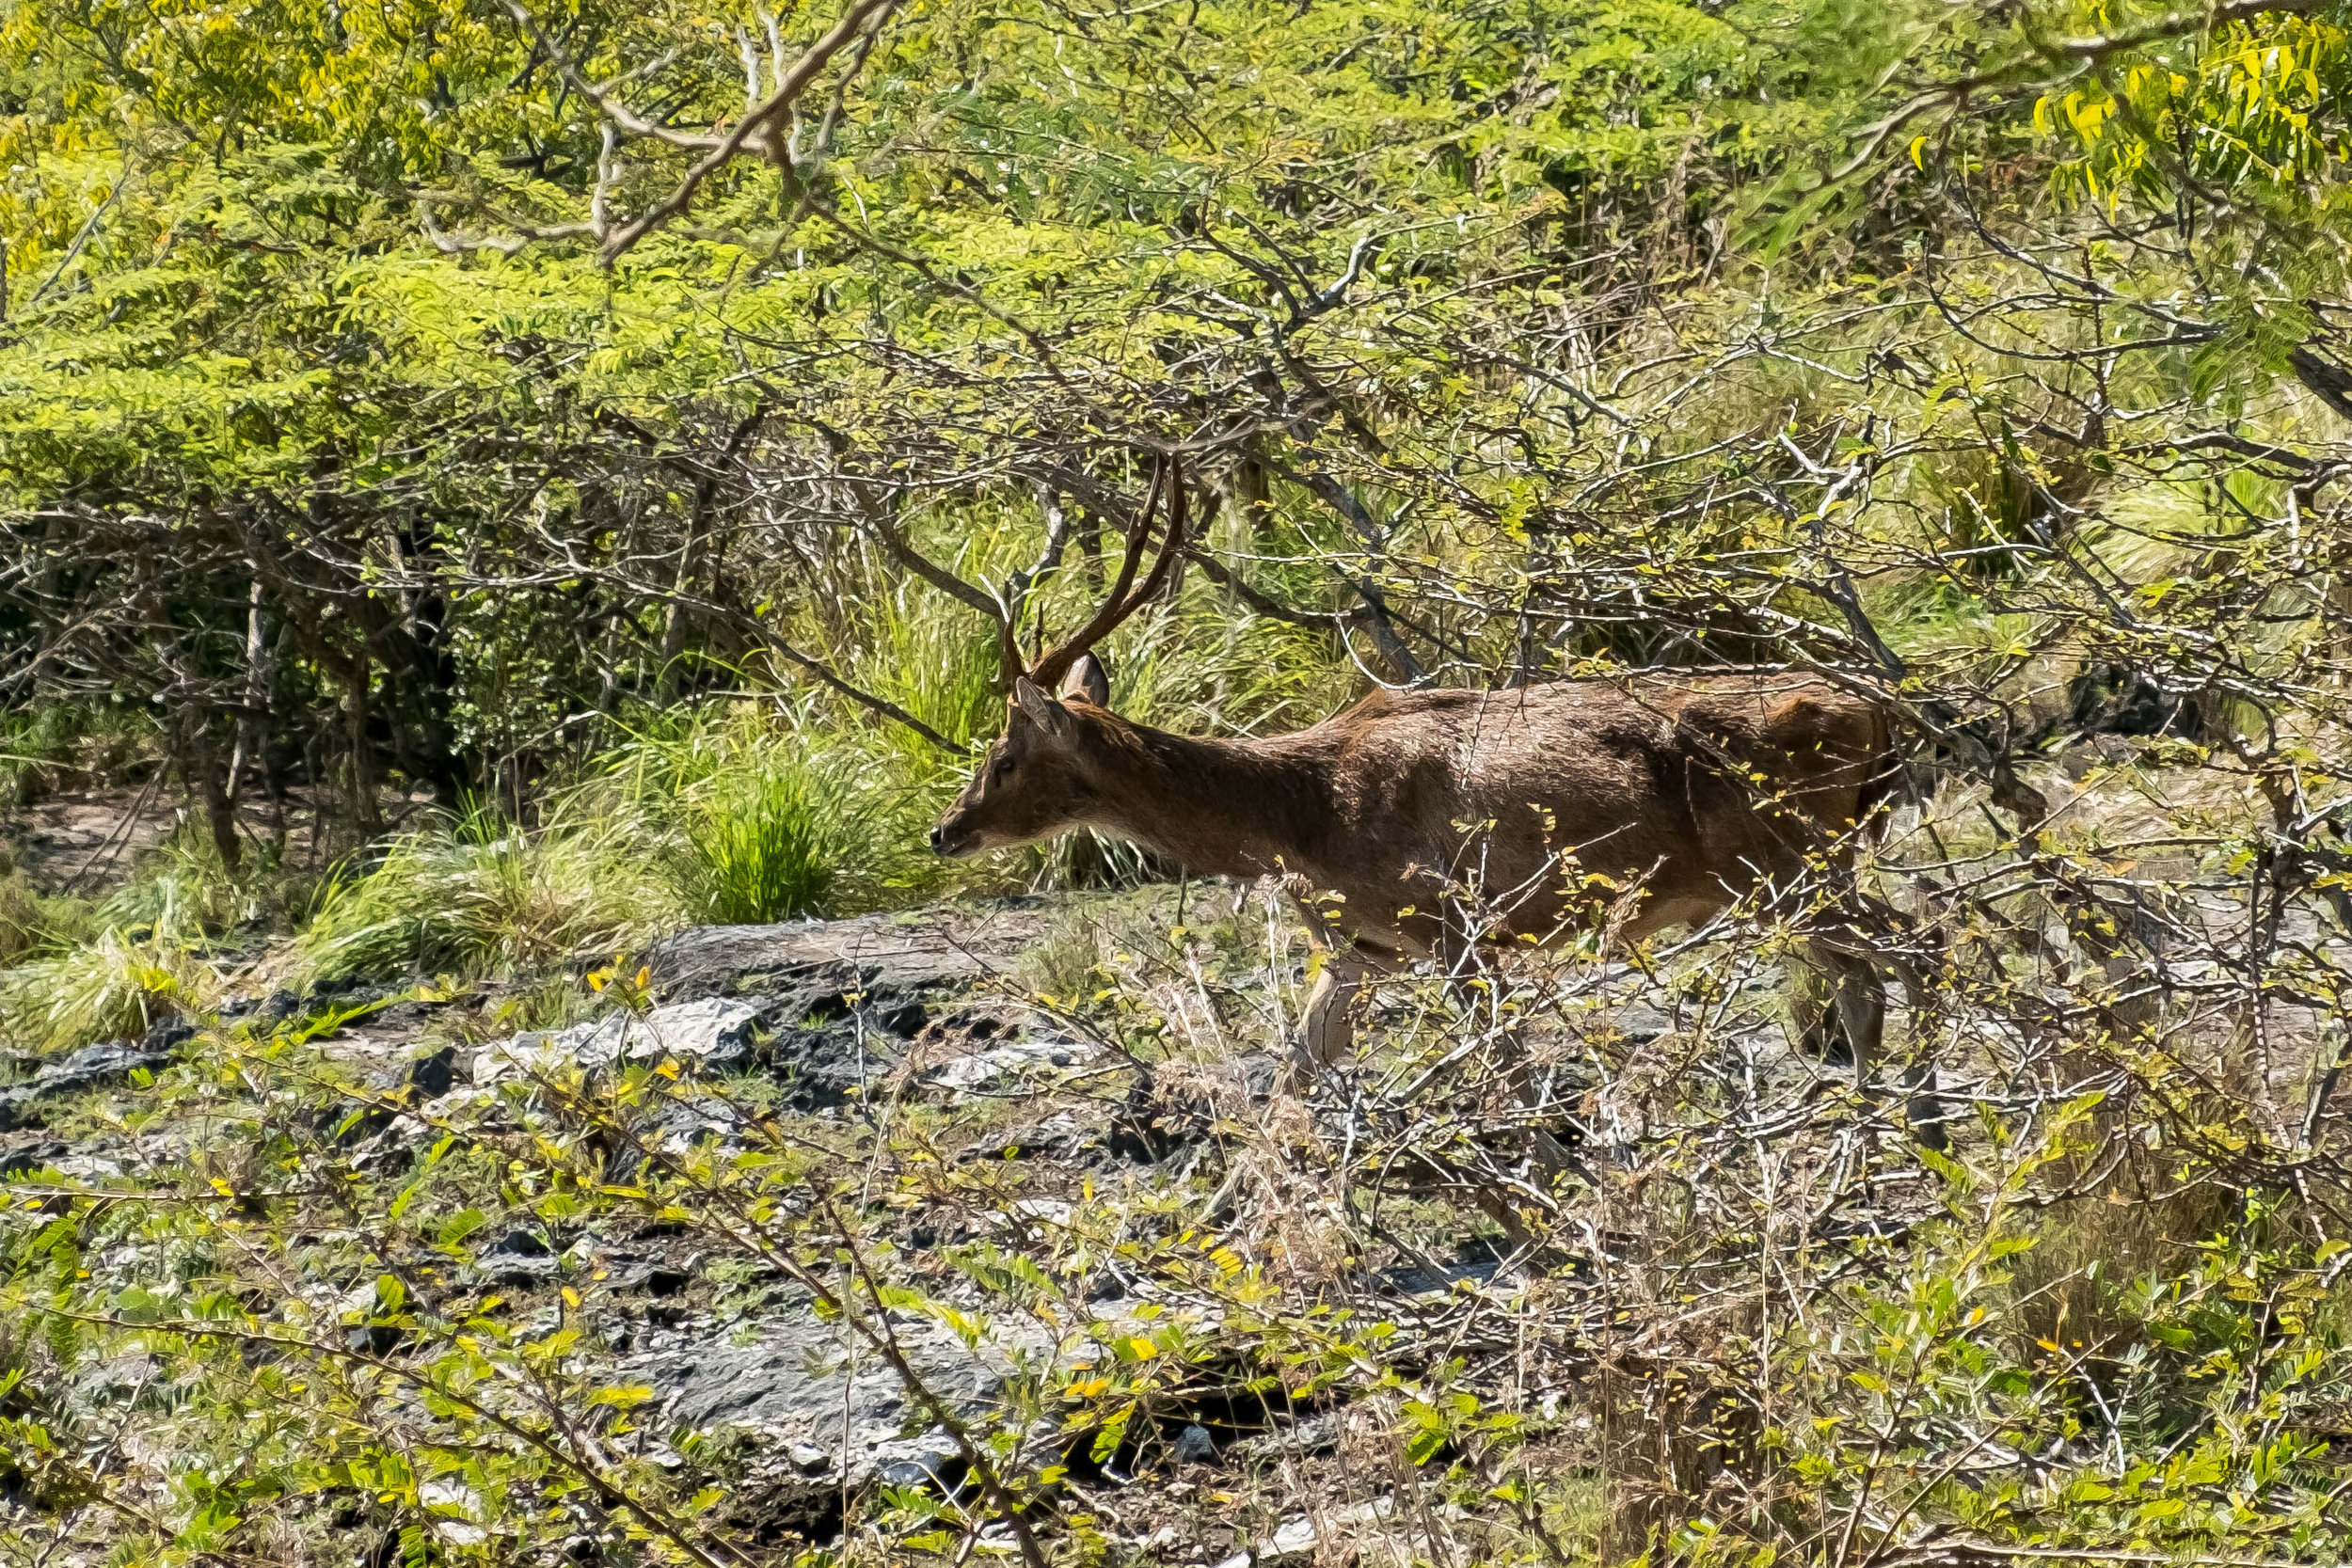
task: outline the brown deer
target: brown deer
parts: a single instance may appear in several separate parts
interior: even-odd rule
[[[1330,1065],[1351,1043],[1350,1002],[1369,973],[1425,958],[1458,958],[1467,941],[1554,942],[1616,902],[1630,902],[1623,937],[1707,922],[1753,895],[1767,912],[1783,912],[1801,889],[1848,881],[1852,854],[1899,773],[1883,709],[1816,673],[1773,670],[1629,674],[1493,691],[1379,691],[1310,729],[1270,737],[1231,740],[1177,736],[1110,712],[1108,679],[1089,647],[1162,587],[1184,546],[1181,485],[1172,486],[1166,543],[1143,586],[1131,589],[1153,508],[1147,501],[1108,601],[1089,624],[1013,678],[1007,729],[930,834],[934,850],[952,857],[1029,843],[1082,826],[1131,841],[1200,874],[1285,878],[1327,954],[1302,1021],[1298,1069]],[[1830,982],[1828,1002],[1803,990],[1793,1009],[1808,1044],[1866,1070],[1881,1048],[1884,994],[1867,953],[1900,917],[1849,889],[1808,946]],[[1485,907],[1466,924],[1460,895],[1470,887]]]

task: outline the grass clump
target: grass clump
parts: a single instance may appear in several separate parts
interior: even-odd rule
[[[5,848],[0,848],[0,970],[23,962],[93,934],[90,909],[86,901],[69,897],[46,895],[36,890],[23,869],[15,864]]]
[[[554,798],[537,826],[521,826],[492,807],[476,807],[386,842],[372,861],[328,879],[294,942],[299,971],[313,980],[511,973],[548,967],[588,954],[638,949],[667,928],[690,922],[753,924],[872,907],[908,895],[926,869],[914,857],[924,802],[912,791],[867,787],[854,753],[812,754],[804,730],[744,705],[737,711],[688,717],[628,740],[603,769]]]
[[[204,934],[199,912],[167,893],[150,919],[133,922],[115,905],[102,906],[95,917],[104,923],[92,938],[67,942],[57,940],[79,913],[64,900],[35,900],[50,920],[35,956],[0,974],[0,1035],[15,1049],[45,1053],[69,1052],[99,1040],[143,1036],[156,1022],[195,1015],[215,1002],[221,976],[201,955]]]
[[[670,847],[667,866],[674,895],[685,918],[724,924],[755,924],[816,914],[839,915],[912,901],[940,885],[946,868],[922,850],[928,818],[943,801],[946,780],[914,776],[895,742],[865,747],[871,736],[828,734],[818,712],[747,704],[672,719],[631,738],[594,790],[609,810],[631,811],[658,826]]]
[[[93,941],[12,970],[0,984],[0,1030],[15,1047],[43,1053],[67,1053],[103,1039],[142,1037],[156,1022],[195,1013],[210,1003],[218,976],[200,958],[168,936],[138,935],[112,927]]]
[[[855,817],[836,782],[816,766],[777,755],[719,776],[703,803],[691,810],[678,880],[690,911],[697,918],[719,924],[760,924],[825,912],[856,850]]]
[[[241,877],[229,874],[203,833],[184,826],[146,858],[135,878],[102,900],[42,893],[0,851],[0,1034],[18,1049],[48,1053],[70,1051],[101,1039],[137,1037],[164,1019],[195,1015],[213,1004],[222,983],[213,954],[222,935],[239,927],[262,927],[295,891],[295,884],[257,860]]]

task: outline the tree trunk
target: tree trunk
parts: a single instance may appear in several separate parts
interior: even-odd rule
[[[352,829],[362,838],[373,838],[382,830],[382,819],[376,795],[369,736],[371,659],[364,647],[354,657],[346,674],[345,711],[348,747],[347,802]]]
[[[201,803],[213,844],[226,872],[233,879],[241,869],[241,845],[237,830],[236,811],[215,742],[210,712],[199,710],[193,714],[185,729],[181,769],[191,795]]]

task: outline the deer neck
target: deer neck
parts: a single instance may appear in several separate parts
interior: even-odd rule
[[[1283,869],[1302,871],[1312,858],[1314,823],[1330,821],[1328,768],[1281,736],[1272,740],[1225,740],[1177,736],[1104,715],[1104,765],[1097,778],[1097,807],[1088,824],[1161,854],[1197,874],[1253,878]]]

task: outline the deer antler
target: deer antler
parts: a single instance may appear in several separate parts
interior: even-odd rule
[[[1083,627],[1042,655],[1026,673],[1026,679],[1049,692],[1054,691],[1075,660],[1128,618],[1164,587],[1183,555],[1186,518],[1185,493],[1177,458],[1171,452],[1157,467],[1150,493],[1128,531],[1120,571],[1104,603]],[[1167,492],[1168,524],[1159,555],[1143,582],[1130,590],[1149,541],[1152,520],[1163,491]]]
[[[1083,629],[1040,657],[1034,669],[1025,669],[1017,626],[1031,585],[1058,565],[1071,531],[1068,517],[1048,491],[1040,495],[1049,522],[1046,541],[1038,560],[993,588],[964,578],[923,554],[908,539],[885,499],[867,482],[851,476],[847,483],[873,534],[900,563],[936,588],[991,619],[996,630],[1004,690],[1022,675],[1052,689],[1074,661],[1161,589],[1184,553],[1186,502],[1177,460],[1171,455],[1157,466],[1150,492],[1127,532],[1124,558],[1107,601]],[[1168,493],[1168,526],[1160,553],[1144,583],[1130,590],[1148,544],[1152,518],[1164,490]],[[837,454],[847,448],[847,439],[820,424],[817,427]]]

